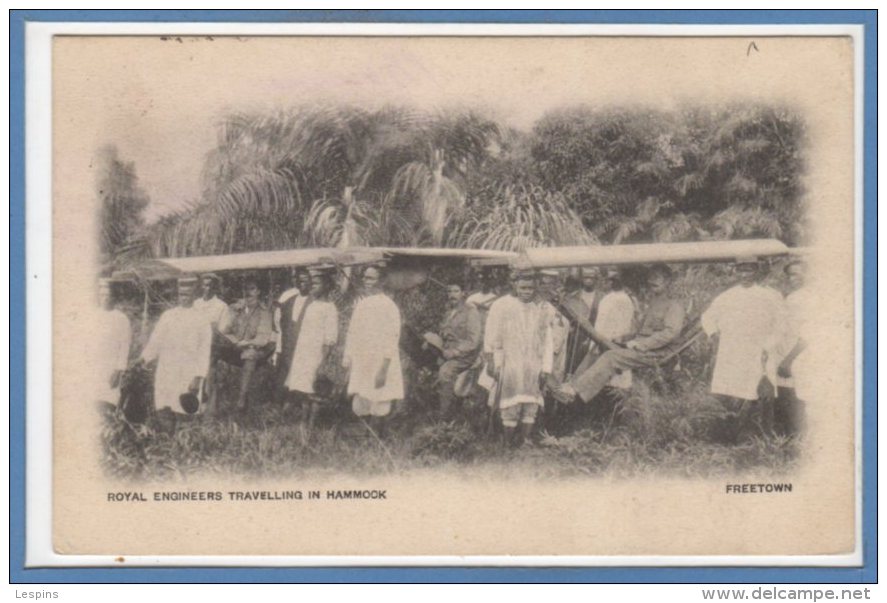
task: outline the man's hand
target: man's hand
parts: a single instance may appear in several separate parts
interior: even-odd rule
[[[376,373],[375,378],[374,385],[377,390],[385,386],[387,376],[388,364],[384,362],[383,364]]]
[[[443,357],[446,359],[452,359],[457,357],[458,355],[458,351],[453,349],[443,350]]]
[[[200,383],[203,378],[199,376],[195,376],[189,385],[188,390],[191,393],[196,395],[198,392],[200,387]]]
[[[123,371],[119,370],[113,371],[109,380],[109,386],[113,389],[118,387],[120,383],[121,376]]]
[[[779,377],[786,378],[790,378],[792,375],[792,363],[789,359],[784,359],[779,365],[777,369],[777,373]]]

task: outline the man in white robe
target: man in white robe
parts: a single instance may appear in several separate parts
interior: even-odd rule
[[[294,403],[285,385],[286,380],[292,361],[295,342],[293,331],[297,319],[311,290],[311,277],[303,267],[296,267],[291,270],[291,287],[281,294],[274,305],[273,314],[273,328],[275,335],[275,351],[271,362],[276,365],[275,386],[275,393],[278,401],[283,403],[286,410]]]
[[[539,408],[544,404],[541,385],[551,374],[553,363],[553,345],[549,322],[551,315],[546,303],[537,297],[535,275],[527,272],[517,272],[514,278],[514,295],[503,296],[492,305],[485,327],[484,342],[484,352],[488,372],[497,382],[493,401],[494,410],[498,409],[504,430],[503,445],[520,446],[531,433]]]
[[[141,360],[148,363],[157,361],[154,383],[154,405],[156,410],[170,409],[174,414],[188,414],[181,402],[181,396],[186,393],[200,398],[201,384],[209,369],[212,335],[211,326],[193,306],[196,282],[196,278],[181,278],[178,283],[178,305],[168,310],[162,314],[141,354]]]
[[[110,280],[101,278],[99,285],[100,318],[97,322],[100,330],[98,338],[98,353],[91,373],[95,378],[95,400],[117,405],[120,395],[120,383],[123,372],[127,369],[132,335],[132,331],[129,319],[123,312],[115,307]]]
[[[773,289],[760,285],[761,270],[756,258],[740,258],[734,266],[741,282],[717,296],[701,317],[701,326],[708,336],[718,335],[718,347],[711,385],[711,393],[728,398],[728,404],[739,407],[738,433],[745,432],[751,427],[767,433],[773,428],[773,402],[776,380],[777,347],[781,340],[785,323],[785,314],[782,296]]]
[[[343,365],[350,371],[347,391],[352,397],[352,411],[360,417],[369,416],[372,424],[380,430],[384,425],[384,418],[390,414],[393,403],[404,398],[404,386],[399,347],[401,328],[401,314],[393,300],[382,291],[381,281],[383,274],[382,267],[373,265],[366,268],[363,277],[364,295],[355,305],[349,325],[343,353]]]
[[[310,433],[314,426],[321,404],[329,399],[331,391],[320,391],[321,376],[327,385],[331,385],[329,378],[320,374],[321,369],[334,347],[338,339],[338,312],[335,305],[328,299],[333,286],[331,270],[335,267],[325,266],[317,266],[309,271],[312,285],[309,296],[303,300],[298,312],[291,315],[289,319],[292,323],[292,335],[294,339],[294,347],[291,361],[286,374],[284,384],[288,391],[294,393],[301,403],[301,425],[303,432]]]

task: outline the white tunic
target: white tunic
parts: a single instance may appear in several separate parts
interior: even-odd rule
[[[188,388],[195,376],[205,378],[209,369],[212,334],[211,328],[198,309],[177,306],[163,313],[153,331],[141,355],[146,362],[157,360],[154,388],[155,409],[170,408],[175,412],[184,413],[179,401],[179,395],[188,392]]]
[[[97,361],[93,366],[91,373],[95,379],[95,395],[97,400],[113,403],[117,403],[119,396],[119,388],[111,388],[110,380],[115,371],[124,371],[127,367],[132,334],[130,322],[126,315],[121,310],[114,309],[110,310],[100,310],[100,316],[96,323],[99,327]]]
[[[785,326],[785,311],[782,296],[775,290],[757,285],[746,287],[737,285],[718,296],[701,317],[701,324],[707,334],[719,333],[719,341],[711,388],[711,393],[726,395],[747,400],[758,399],[757,387],[762,377],[767,377],[775,387],[778,356],[777,347],[781,340]],[[763,360],[765,354],[767,358],[766,365]]]
[[[525,303],[512,295],[506,295],[492,304],[485,327],[484,342],[484,352],[493,354],[494,362],[502,380],[499,408],[506,408],[522,403],[544,404],[539,384],[539,377],[542,372],[551,372],[553,367],[553,344],[549,321],[551,316],[548,303],[536,301]]]
[[[193,302],[193,306],[204,318],[208,322],[213,326],[218,327],[228,313],[228,305],[216,296],[208,300],[201,298],[197,299]]]
[[[635,305],[630,296],[624,291],[611,291],[602,298],[599,304],[595,327],[600,334],[609,339],[621,338],[632,333],[634,326]],[[632,373],[630,369],[626,369],[621,373],[614,375],[609,382],[610,386],[622,389],[629,389],[632,384]]]
[[[305,311],[293,354],[292,362],[284,385],[290,390],[308,393],[314,393],[313,385],[316,374],[324,358],[324,346],[332,346],[337,342],[338,334],[338,314],[335,306],[332,302],[315,300],[310,303]],[[292,321],[297,322],[298,314],[294,311]]]
[[[398,400],[404,398],[404,387],[399,348],[401,325],[401,315],[397,306],[386,294],[378,293],[363,298],[355,305],[347,333],[343,357],[346,364],[350,364],[350,374],[348,388],[348,394],[357,394],[371,401],[381,401]],[[385,358],[391,359],[385,383],[381,388],[375,388],[375,377]]]

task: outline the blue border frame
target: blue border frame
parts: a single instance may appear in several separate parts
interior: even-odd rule
[[[430,582],[529,583],[578,582],[601,583],[877,583],[877,107],[877,10],[868,10],[498,10],[256,10],[12,10],[10,16],[10,471],[10,583],[264,583],[296,582],[315,583],[423,583]],[[25,211],[24,50],[25,23],[29,21],[152,22],[320,22],[523,23],[672,24],[852,24],[864,25],[864,71],[863,364],[863,566],[858,568],[495,568],[206,568],[184,569],[158,568],[80,568],[24,569],[25,537],[25,260],[24,215]]]

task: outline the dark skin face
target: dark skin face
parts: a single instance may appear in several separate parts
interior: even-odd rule
[[[216,280],[210,277],[203,277],[201,281],[203,296],[204,299],[208,300],[215,296],[217,292],[217,284]]]
[[[583,272],[581,281],[582,285],[582,289],[587,292],[590,292],[594,290],[597,284],[597,274],[589,271],[590,272]]]
[[[189,286],[180,286],[178,289],[177,298],[179,306],[186,308],[192,307],[195,297],[195,292],[193,287]]]
[[[363,277],[363,284],[364,288],[367,293],[375,293],[379,291],[381,287],[381,273],[376,267],[370,267],[365,270]]]
[[[315,276],[311,276],[311,289],[310,291],[311,295],[317,298],[322,298],[326,296],[330,289],[330,278],[323,276],[317,275]]]
[[[735,271],[739,279],[739,283],[744,287],[750,287],[755,284],[758,280],[759,271],[757,266],[749,264],[742,264],[735,267]]]
[[[651,296],[655,296],[665,292],[668,283],[668,279],[660,273],[654,272],[647,278],[647,290]]]
[[[534,281],[530,279],[519,279],[514,285],[516,297],[523,303],[529,303],[534,299],[536,291],[536,285]]]
[[[312,278],[307,272],[301,271],[296,274],[294,278],[294,284],[299,290],[301,294],[306,295],[309,293],[312,287]]]

